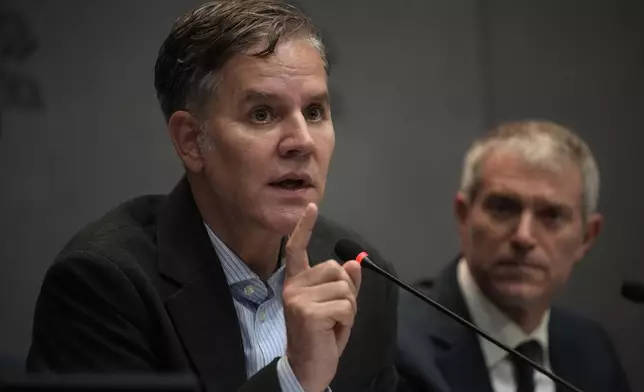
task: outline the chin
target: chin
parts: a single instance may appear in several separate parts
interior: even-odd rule
[[[303,206],[281,207],[272,209],[263,213],[263,217],[264,225],[272,232],[278,233],[282,236],[290,235],[292,233],[305,209],[305,205]]]
[[[504,283],[493,288],[495,301],[506,307],[519,308],[524,308],[529,307],[533,304],[540,301],[542,298],[544,293],[540,289],[528,284],[522,283]]]

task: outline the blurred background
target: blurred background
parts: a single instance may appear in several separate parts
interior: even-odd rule
[[[644,0],[310,0],[300,2],[323,29],[334,61],[331,77],[337,145],[322,212],[360,232],[396,265],[399,275],[407,281],[433,276],[459,252],[451,206],[459,180],[462,157],[473,138],[499,122],[529,118],[549,119],[575,129],[593,148],[602,174],[600,205],[607,221],[597,244],[577,270],[558,302],[600,321],[612,335],[635,391],[644,391],[644,308],[620,297],[620,283],[625,279],[644,281],[644,260],[639,247],[644,230],[642,171],[644,164]],[[0,7],[0,356],[21,360],[29,347],[33,307],[45,272],[58,251],[77,230],[121,201],[143,193],[168,193],[183,172],[168,139],[153,88],[153,69],[157,51],[175,18],[201,1],[3,0]]]

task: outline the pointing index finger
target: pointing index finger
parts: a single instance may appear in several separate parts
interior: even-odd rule
[[[294,276],[309,268],[309,262],[307,252],[307,247],[317,218],[318,212],[317,206],[313,203],[309,203],[305,209],[303,214],[300,218],[285,247],[285,267],[287,276]]]

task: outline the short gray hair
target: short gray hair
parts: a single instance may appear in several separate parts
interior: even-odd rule
[[[527,161],[535,164],[548,166],[557,165],[560,158],[567,158],[579,168],[583,184],[583,194],[582,201],[584,218],[596,211],[599,199],[600,183],[600,174],[592,152],[586,143],[573,131],[553,122],[534,120],[511,122],[502,124],[474,143],[466,153],[461,180],[461,191],[468,199],[473,200],[480,184],[480,169],[483,161],[492,151],[500,147],[509,149],[520,153]]]
[[[296,7],[277,0],[222,0],[205,3],[177,20],[160,48],[155,68],[155,86],[158,99],[166,121],[178,110],[198,110],[212,95],[217,83],[217,73],[231,57],[237,54],[247,54],[256,45],[266,41],[266,47],[250,55],[265,57],[273,54],[279,40],[295,34],[307,34],[312,44],[319,52],[328,70],[327,54],[319,32],[308,17]]]

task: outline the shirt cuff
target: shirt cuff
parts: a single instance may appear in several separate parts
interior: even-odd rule
[[[280,385],[282,392],[305,392],[294,374],[292,369],[286,356],[283,356],[278,360],[277,365],[277,372]],[[328,386],[325,390],[325,392],[331,392],[331,390]]]

